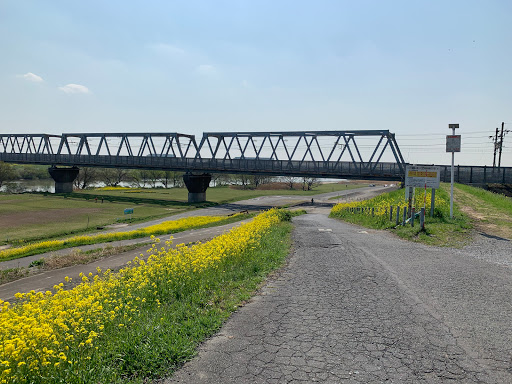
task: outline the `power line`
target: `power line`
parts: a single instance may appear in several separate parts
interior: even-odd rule
[[[448,134],[446,133],[428,133],[424,134],[396,134],[395,136],[401,137],[412,136],[445,136]],[[469,131],[467,132],[463,132],[464,135],[468,134],[481,133],[488,133],[488,131]]]

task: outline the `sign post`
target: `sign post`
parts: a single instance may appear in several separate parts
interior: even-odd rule
[[[409,193],[406,192],[406,198],[409,198],[409,211],[412,212],[411,202],[412,192],[416,188],[424,188],[425,192],[424,203],[424,208],[426,203],[426,189],[431,188],[434,195],[435,189],[439,188],[440,182],[440,168],[439,166],[407,165],[406,170],[405,183],[406,191],[409,190]],[[432,199],[431,206],[434,202]]]
[[[406,170],[405,185],[406,187],[427,188],[439,188],[440,180],[440,167],[438,166],[409,165],[407,164]]]
[[[446,135],[446,152],[452,152],[451,173],[451,183],[450,206],[450,218],[453,219],[453,200],[454,178],[454,152],[460,152],[461,144],[461,135],[455,135],[455,129],[459,129],[459,124],[449,124],[449,129],[452,129],[452,135]]]
[[[134,210],[133,208],[128,208],[124,209],[124,214],[127,215],[131,215],[129,216],[130,220],[131,220]]]

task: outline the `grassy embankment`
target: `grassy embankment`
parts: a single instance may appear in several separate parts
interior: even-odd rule
[[[220,327],[225,319],[242,303],[250,297],[268,273],[281,265],[289,252],[291,225],[284,220],[290,215],[270,212],[259,216],[254,221],[206,243],[165,252],[155,251],[154,257],[146,262],[136,262],[117,274],[106,272],[94,277],[83,277],[84,283],[69,290],[56,285],[55,292],[22,295],[19,303],[9,306],[3,305],[0,314],[0,331],[4,347],[0,354],[3,367],[2,378],[6,383],[81,382],[141,383],[169,374],[195,353],[196,346]]]
[[[108,202],[101,203],[101,197],[96,203],[94,199],[88,201],[81,199],[72,199],[61,196],[38,194],[20,194],[12,195],[0,193],[0,245],[8,243],[13,244],[45,240],[75,234],[97,231],[97,227],[101,227],[111,224],[123,222],[129,217],[123,214],[125,208],[135,208],[130,222],[140,222],[164,217],[183,212],[190,208],[184,204],[170,208],[155,204],[147,204],[136,206],[124,203]]]
[[[459,247],[467,243],[470,239],[471,230],[473,226],[470,217],[461,210],[461,206],[456,202],[454,206],[454,217],[450,220],[449,207],[449,185],[443,183],[440,189],[436,191],[436,199],[434,217],[427,217],[425,221],[425,230],[421,230],[418,219],[416,219],[414,228],[409,224],[396,226],[395,213],[392,221],[389,220],[389,207],[393,204],[396,213],[396,205],[407,206],[403,189],[383,194],[371,199],[363,201],[336,205],[331,212],[331,217],[339,218],[355,224],[361,225],[369,228],[390,230],[401,238],[431,245]],[[423,206],[424,196],[423,190],[419,188],[416,192],[416,213]],[[349,211],[353,207],[368,208],[363,212],[359,213]],[[430,192],[426,197],[427,215],[430,211]],[[375,208],[375,216],[371,215],[371,207]],[[400,223],[402,217],[400,214]]]
[[[470,217],[476,230],[492,235],[512,240],[512,198],[478,188],[475,188],[464,185],[457,185],[455,192],[455,199],[462,211]]]

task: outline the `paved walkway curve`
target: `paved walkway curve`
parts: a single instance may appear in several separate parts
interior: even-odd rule
[[[231,317],[219,333],[201,346],[198,356],[162,383],[494,383],[512,383],[512,334],[510,329],[512,286],[512,269],[443,248],[435,248],[401,241],[386,233],[367,230],[314,213],[295,218],[294,252],[278,277],[268,282],[260,294]],[[492,286],[485,284],[492,277]]]

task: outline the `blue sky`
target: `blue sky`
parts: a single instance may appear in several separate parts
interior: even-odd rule
[[[448,123],[460,123],[464,151],[456,155],[456,164],[492,165],[492,143],[488,138],[504,120],[505,128],[512,129],[512,29],[510,25],[512,2],[487,0],[413,1],[128,1],[50,1],[0,0],[0,133],[125,132],[179,132],[199,135],[206,131],[256,131],[386,129],[394,132],[406,161],[413,163],[450,163],[450,155],[443,151]],[[512,166],[512,136],[512,132],[506,137],[502,165]]]

